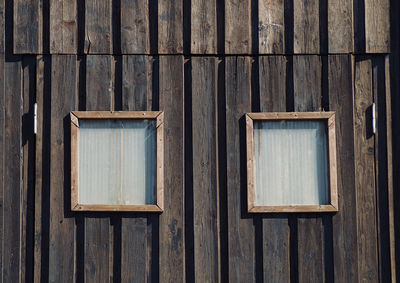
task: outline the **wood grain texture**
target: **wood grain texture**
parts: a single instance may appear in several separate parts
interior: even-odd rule
[[[32,198],[34,191],[34,152],[35,142],[33,128],[33,115],[35,99],[36,71],[36,58],[33,56],[27,56],[22,59],[22,103],[21,107],[22,113],[22,142],[21,177],[22,179],[20,197],[21,195],[21,235],[20,242],[22,254],[21,255],[20,281],[24,282],[32,280],[33,272],[32,265],[33,263],[31,255],[33,254],[32,247],[33,249],[33,224],[34,218],[31,207],[34,203]]]
[[[110,243],[113,239],[110,239],[110,221],[109,217],[95,217],[85,217],[85,222],[84,233],[85,237],[84,268],[84,275],[85,281],[92,282],[102,282],[110,280],[110,268],[111,264],[109,258],[112,253]],[[86,110],[112,110],[111,66],[111,57],[104,55],[88,55],[86,69]]]
[[[366,53],[390,53],[390,0],[365,0],[365,45],[366,43],[365,49]]]
[[[216,1],[208,0],[193,0],[191,4],[191,54],[215,54],[217,51],[217,12],[216,8],[217,6]]]
[[[158,3],[158,52],[161,54],[182,54],[183,50],[183,0],[159,0]]]
[[[22,185],[21,165],[22,155],[21,150],[22,146],[21,141],[22,108],[21,69],[21,62],[19,57],[15,58],[6,58],[4,65],[4,107],[5,105],[4,120],[5,125],[3,141],[4,157],[4,172],[3,201],[2,205],[3,213],[3,229],[3,254],[2,258],[3,282],[19,282],[20,274],[25,267],[21,266],[21,244],[20,240],[21,234],[21,208],[22,197],[21,193]],[[6,59],[14,59],[9,61]]]
[[[3,209],[4,193],[4,180],[5,158],[4,150],[5,126],[5,94],[3,90],[0,94],[0,130],[1,128],[0,135],[0,206],[1,204],[0,211],[0,266],[3,267],[3,254],[4,222],[3,217],[4,213]],[[4,56],[0,56],[0,86],[4,86]],[[4,269],[0,268],[0,278],[3,278],[3,270]]]
[[[95,0],[91,1],[85,1],[85,40],[84,49],[86,54],[111,54],[112,50],[112,30],[111,26],[112,20],[112,12],[111,1]]]
[[[385,103],[386,109],[386,124],[387,146],[387,162],[388,170],[387,174],[388,190],[388,199],[389,221],[389,230],[390,252],[390,258],[391,272],[392,280],[396,282],[396,272],[395,239],[395,229],[394,190],[393,160],[393,132],[392,127],[393,123],[392,108],[392,95],[390,71],[391,65],[391,58],[388,54],[385,58],[385,75],[386,99]]]
[[[43,171],[43,123],[44,91],[44,67],[45,69],[44,60],[45,60],[43,56],[37,56],[36,71],[36,90],[37,116],[36,148],[35,157],[36,155],[35,170],[35,203],[34,210],[35,208],[34,231],[34,263],[33,270],[34,268],[33,282],[40,282],[42,275],[42,226],[43,224],[42,211],[43,193],[42,195],[43,177],[42,175]]]
[[[353,107],[352,88],[352,70],[351,57],[346,55],[328,56],[329,103],[329,109],[336,112],[337,155],[338,167],[338,177],[339,213],[332,218],[333,228],[334,276],[339,282],[356,282],[358,277],[357,256],[357,250],[356,209],[354,205],[356,197],[354,189],[354,181],[355,183],[354,156]]]
[[[252,50],[251,18],[251,0],[225,0],[225,54],[250,54]]]
[[[39,0],[15,0],[14,3],[14,21],[13,25],[14,29],[14,53],[19,54],[27,53],[30,54],[35,54],[41,52],[39,48],[39,43],[41,39],[39,36],[41,32],[40,29],[42,28],[39,24],[39,18],[41,15],[41,6]]]
[[[378,254],[377,239],[375,175],[374,158],[374,149],[375,145],[371,130],[371,124],[368,123],[371,114],[371,107],[373,102],[372,83],[372,68],[370,60],[356,60],[355,65],[354,100],[354,143],[355,165],[355,180],[356,198],[357,220],[358,258],[358,281],[371,282],[378,282],[379,278],[378,267]],[[369,178],[364,177],[369,175]]]
[[[0,1],[0,34],[2,34],[3,35],[0,41],[0,52],[2,55],[5,51],[5,36],[4,38],[5,30],[5,0],[1,0],[3,1]]]
[[[147,279],[150,271],[149,266],[150,260],[148,257],[148,238],[151,237],[151,226],[148,230],[148,222],[146,217],[137,217],[132,218],[124,217],[123,216],[121,226],[121,278],[122,282],[148,282]]]
[[[322,217],[315,214],[309,215],[299,215],[298,220],[298,273],[299,282],[324,282],[324,241]],[[320,56],[294,56],[293,61],[294,100],[294,107],[295,111],[317,111],[321,109],[321,97],[322,93],[321,82],[321,76],[322,68]]]
[[[184,220],[184,159],[183,155],[184,145],[184,122],[183,118],[184,114],[183,83],[183,56],[161,56],[160,59],[160,110],[164,111],[165,137],[164,149],[165,155],[165,161],[164,174],[165,178],[164,193],[164,211],[159,218],[159,250],[160,282],[183,282],[185,279],[185,271]]]
[[[319,0],[293,0],[294,20],[294,53],[305,54],[318,54],[320,50],[319,9]]]
[[[152,67],[153,60],[152,57],[140,55],[134,56],[122,56],[122,110],[131,110],[135,111],[146,110],[151,110],[152,104],[152,78],[153,74]]]
[[[50,53],[55,54],[77,54],[77,39],[78,33],[77,10],[77,2],[69,0],[68,1],[62,0],[50,0]]]
[[[267,0],[265,1],[258,1],[258,20],[259,54],[284,54],[285,50],[285,35],[284,0]]]
[[[251,57],[225,57],[225,82],[226,104],[226,133],[227,145],[226,149],[227,153],[227,189],[228,229],[228,244],[229,282],[255,282],[255,247],[254,243],[255,235],[255,230],[252,218],[247,217],[246,194],[246,171],[245,152],[245,125],[239,121],[246,112],[251,112],[251,95],[250,91],[251,79]]]
[[[314,56],[293,56],[293,75],[294,93],[294,97],[295,111],[303,112],[308,111],[321,111],[322,81],[321,79],[322,73],[321,57],[312,55]]]
[[[192,58],[192,95],[192,120],[193,142],[193,182],[194,224],[194,244],[195,280],[199,282],[217,282],[219,277],[218,270],[219,263],[218,216],[218,207],[219,193],[217,181],[217,155],[216,143],[217,145],[216,104],[217,97],[216,88],[216,78],[217,74],[215,58],[205,57],[207,58]]]
[[[121,0],[121,50],[122,54],[128,54],[137,53],[148,54],[150,51],[150,41],[149,18],[149,0]]]
[[[65,194],[65,190],[68,185],[69,171],[65,166],[65,152],[64,150],[69,142],[64,131],[64,120],[68,115],[70,111],[77,109],[76,76],[76,56],[72,55],[52,55],[51,92],[51,110],[52,116],[50,134],[50,172],[50,228],[49,261],[49,282],[74,281],[74,273],[75,255],[74,251],[75,239],[75,219],[64,217],[70,208],[65,206],[69,201],[69,196]]]
[[[328,1],[328,53],[350,53],[353,49],[353,3],[351,0],[338,0],[334,1]]]
[[[131,215],[131,217],[122,217],[121,224],[121,280],[124,282],[151,282],[152,271],[151,266],[152,261],[159,259],[157,258],[151,259],[152,243],[153,234],[152,231],[153,224],[152,219],[158,218],[158,215],[140,215],[142,216]],[[152,58],[147,56],[129,56],[122,56],[122,110],[129,110],[138,111],[151,110],[152,106]]]
[[[263,256],[264,282],[290,282],[290,232],[288,223],[288,219],[286,215],[281,216],[276,216],[263,218],[262,222],[263,242]],[[283,56],[259,57],[260,104],[260,112],[282,112],[286,111],[286,58]]]
[[[286,112],[286,64],[287,62],[285,56],[264,56],[258,58],[259,64],[259,70],[260,92],[260,112]]]

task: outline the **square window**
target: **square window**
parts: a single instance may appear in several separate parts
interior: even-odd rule
[[[270,212],[333,212],[338,210],[336,154],[335,117],[334,112],[305,112],[301,113],[246,113],[246,122],[248,190],[248,212]]]
[[[163,113],[154,111],[142,112],[133,111],[119,112],[93,111],[75,111],[70,113],[71,121],[71,208],[75,211],[140,211],[159,212],[163,210]]]

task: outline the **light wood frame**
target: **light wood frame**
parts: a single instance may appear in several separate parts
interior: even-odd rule
[[[162,212],[164,207],[164,113],[161,111],[123,111],[119,112],[101,111],[73,111],[70,113],[71,127],[71,211],[119,211],[142,212]],[[95,204],[79,204],[79,188],[78,184],[79,172],[79,158],[78,154],[79,144],[79,119],[86,119],[90,120],[97,119],[137,119],[152,119],[156,120],[156,174],[157,178],[156,191],[156,204],[152,205],[117,205]]]
[[[273,112],[269,113],[248,113],[245,115],[246,121],[246,138],[247,160],[247,196],[248,200],[247,204],[249,213],[287,213],[320,212],[338,212],[338,206],[337,173],[336,142],[335,121],[335,112]],[[330,204],[326,205],[295,205],[273,206],[255,206],[255,153],[253,121],[270,121],[272,120],[324,120],[326,121],[328,137],[327,144],[328,148],[329,178],[329,186]]]

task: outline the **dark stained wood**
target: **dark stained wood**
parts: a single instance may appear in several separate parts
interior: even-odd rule
[[[283,214],[278,216],[265,217],[262,221],[263,251],[263,266],[264,282],[290,282],[290,233],[287,215]],[[286,58],[283,56],[259,57],[260,104],[260,112],[286,112]]]
[[[85,46],[84,44],[85,53],[90,54],[110,54],[112,51],[112,45],[111,22],[112,12],[111,1],[95,0],[91,1],[85,1]]]
[[[77,37],[78,33],[77,12],[77,1],[51,0],[50,3],[50,53],[55,54],[77,54]]]
[[[226,133],[227,145],[226,149],[227,155],[227,178],[228,242],[229,282],[255,282],[255,247],[254,243],[255,235],[255,229],[253,223],[253,219],[247,215],[246,196],[246,183],[245,142],[245,127],[244,123],[240,121],[244,114],[251,111],[251,95],[250,91],[251,81],[251,57],[225,57],[225,82],[226,104]]]
[[[387,164],[388,170],[387,174],[388,190],[388,206],[389,214],[388,212],[389,229],[390,265],[392,280],[396,281],[396,272],[395,243],[395,227],[394,204],[394,186],[393,163],[393,132],[392,127],[393,123],[392,108],[392,90],[394,94],[394,92],[391,87],[391,74],[390,70],[391,66],[391,59],[390,55],[386,55],[385,60],[385,81],[386,93],[385,97],[386,99],[385,103],[386,109],[386,119],[387,151]]]
[[[372,68],[370,60],[356,60],[355,65],[355,80],[354,85],[355,89],[354,98],[354,143],[355,165],[355,179],[357,222],[358,256],[358,281],[371,282],[378,282],[379,275],[378,270],[377,224],[376,221],[376,202],[374,157],[374,139],[370,122],[373,101],[372,84]]]
[[[321,111],[322,82],[321,77],[322,73],[321,57],[312,55],[314,56],[293,56],[293,74],[294,96],[295,111],[303,112],[312,111]]]
[[[268,0],[264,1],[258,1],[258,14],[259,24],[258,22],[259,52],[261,54],[283,54],[285,51],[285,40],[284,36],[285,32],[284,5],[284,0]]]
[[[178,0],[174,1],[168,0],[159,0],[158,3],[158,52],[161,54],[181,54],[183,51],[183,0]]]
[[[150,271],[147,266],[148,259],[147,256],[147,234],[148,231],[147,226],[147,217],[140,217],[138,218],[122,218],[121,234],[122,238],[121,246],[121,278],[122,282],[146,282],[147,276]]]
[[[353,115],[352,66],[351,57],[347,55],[337,55],[328,57],[329,102],[329,110],[336,112],[337,157],[338,161],[338,177],[339,213],[332,217],[333,229],[334,277],[338,282],[356,282],[358,278],[357,253],[356,207],[354,205],[356,198],[354,187],[355,178],[354,165],[354,148]]]
[[[160,215],[159,222],[159,250],[160,282],[185,282],[184,241],[184,159],[183,155],[184,151],[184,122],[183,118],[184,114],[183,85],[183,56],[160,56],[160,80],[159,84],[160,102],[160,110],[164,111],[165,140],[164,143],[164,183],[164,212]]]
[[[0,2],[0,33],[2,36],[1,40],[0,41],[0,53],[3,54],[5,50],[4,46],[5,46],[4,42],[5,26],[5,1],[3,0],[1,1]],[[1,276],[1,271],[0,274]]]
[[[250,54],[252,50],[251,19],[251,0],[225,0],[225,54]]]
[[[294,20],[294,53],[305,54],[318,54],[320,51],[320,41],[319,18],[319,0],[293,0]]]
[[[4,64],[4,103],[5,109],[4,114],[5,124],[3,140],[4,157],[3,202],[2,206],[3,210],[3,254],[2,258],[3,282],[19,282],[20,273],[23,268],[21,265],[21,244],[20,240],[21,232],[21,189],[22,184],[21,167],[21,129],[22,119],[21,105],[22,107],[21,92],[21,62],[19,57],[10,58],[6,56]]]
[[[366,46],[365,49],[366,53],[390,53],[390,0],[365,0],[365,42]]]
[[[217,51],[217,10],[216,1],[210,0],[193,0],[191,3],[191,54],[215,54]]]
[[[122,110],[129,110],[137,111],[142,110],[151,110],[152,102],[152,65],[153,61],[152,57],[142,55],[128,56],[124,55],[122,58]]]
[[[109,261],[112,254],[110,243],[113,239],[110,239],[110,221],[109,217],[96,216],[89,216],[85,218],[85,243],[84,264],[85,282],[102,282],[107,281],[111,276],[110,271],[113,263]],[[104,55],[87,55],[86,76],[86,110],[112,110],[113,98],[111,84],[111,57]]]
[[[42,215],[43,195],[42,197],[43,173],[43,128],[44,84],[44,56],[37,56],[36,71],[36,92],[37,114],[36,150],[35,155],[36,156],[35,169],[35,203],[34,210],[35,208],[34,245],[34,274],[33,278],[34,282],[40,282],[41,278],[42,254]]]
[[[50,216],[49,272],[49,282],[74,281],[74,263],[75,255],[74,251],[75,241],[75,219],[70,217],[65,217],[70,208],[65,206],[69,201],[69,196],[64,195],[66,187],[69,183],[69,179],[68,168],[66,171],[64,160],[69,157],[64,156],[64,149],[69,142],[64,130],[65,118],[68,117],[70,111],[76,110],[78,105],[77,101],[76,84],[76,56],[72,55],[60,55],[56,56],[52,56],[51,91],[51,112],[52,116],[50,134]],[[64,198],[68,196],[68,200]]]
[[[196,282],[217,282],[219,277],[218,271],[219,261],[219,247],[218,230],[219,226],[218,211],[218,207],[219,193],[217,181],[217,140],[216,107],[217,95],[216,90],[217,66],[215,58],[205,57],[207,58],[192,58],[192,121],[193,143],[193,204],[194,215],[193,224],[194,246],[195,278]]]
[[[287,61],[284,56],[264,56],[259,58],[259,71],[260,93],[260,112],[286,112],[286,65]]]
[[[121,50],[122,54],[130,54],[135,53],[148,54],[150,51],[150,41],[149,18],[149,0],[121,0]]]
[[[5,135],[4,131],[5,127],[5,95],[3,90],[0,94],[0,205],[1,203],[0,212],[0,266],[3,267],[3,248],[4,228],[3,217],[4,213],[3,209],[4,191],[4,172],[5,166],[4,141]],[[4,57],[3,54],[0,58],[0,86],[4,86]],[[2,276],[3,272],[3,268],[0,268],[0,278],[4,278]]]
[[[353,2],[350,0],[341,0],[337,1],[328,1],[328,53],[348,53],[352,52],[353,48]]]
[[[22,144],[21,142],[22,149],[21,171],[22,184],[20,193],[21,201],[21,235],[20,242],[22,254],[20,262],[21,266],[20,271],[20,278],[21,282],[26,282],[31,280],[32,276],[32,257],[30,256],[33,252],[32,232],[33,224],[33,216],[30,207],[32,204],[32,195],[34,188],[33,178],[34,170],[34,149],[35,143],[33,129],[33,111],[35,99],[36,71],[36,58],[33,56],[27,56],[22,59],[22,69],[21,73],[22,77],[22,133]]]
[[[41,52],[39,47],[39,43],[41,39],[39,36],[41,32],[41,27],[39,23],[39,18],[41,15],[40,11],[42,7],[39,0],[15,0],[14,3],[14,53],[20,54],[23,53],[28,53],[35,54]]]
[[[324,239],[322,217],[316,214],[308,214],[298,216],[298,272],[299,282],[324,282]],[[294,110],[299,112],[310,111],[317,111],[321,110],[321,98],[322,92],[321,81],[321,73],[322,71],[321,60],[319,56],[294,56],[293,61],[294,103]]]
[[[151,218],[155,218],[159,215],[138,216],[139,217],[122,217],[121,222],[121,278],[122,282],[148,282],[147,279],[151,277],[151,260],[152,226]],[[128,56],[124,55],[122,58],[122,111],[128,110],[139,111],[151,110],[152,85],[151,74],[152,58],[147,56]]]

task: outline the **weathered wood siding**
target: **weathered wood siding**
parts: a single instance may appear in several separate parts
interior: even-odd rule
[[[230,0],[220,1],[198,0],[136,0],[84,1],[0,0],[0,11],[0,136],[0,282],[350,282],[394,282],[400,275],[400,104],[400,4],[395,0]],[[68,113],[74,110],[163,110],[165,117],[164,212],[160,214],[74,212],[70,211],[70,134]],[[246,177],[245,112],[336,111],[339,213],[247,214]],[[372,132],[372,103],[376,104],[376,134]],[[37,102],[37,134],[33,133],[34,107]]]

